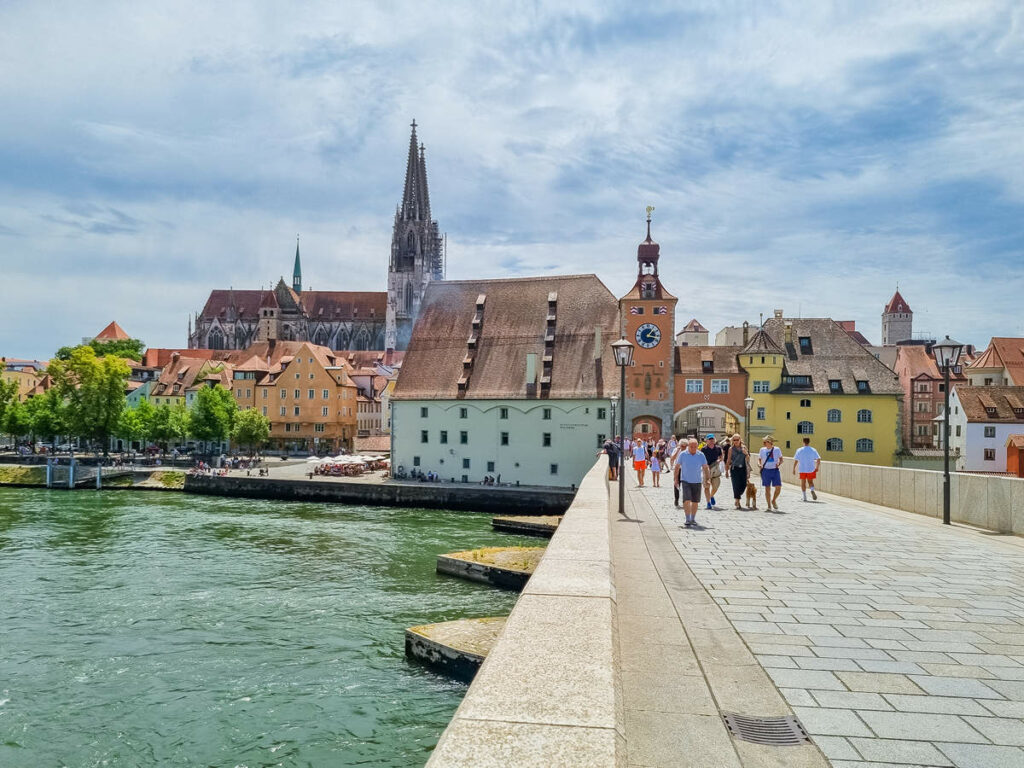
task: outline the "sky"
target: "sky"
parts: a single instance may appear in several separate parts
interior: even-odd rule
[[[329,290],[385,290],[393,214],[401,195],[411,119],[425,147],[433,214],[448,237],[448,278],[464,279],[595,272],[617,296],[633,285],[646,205],[654,205],[653,237],[661,244],[662,283],[679,298],[677,328],[694,316],[712,331],[783,309],[786,315],[854,320],[868,339],[879,340],[881,311],[897,285],[915,312],[915,331],[984,346],[992,335],[1024,336],[1024,6],[1015,1],[923,2],[525,2],[48,2],[3,0],[0,14],[0,355],[45,359],[59,347],[94,335],[112,320],[151,346],[186,346],[187,322],[214,288],[260,288],[289,275],[299,233],[305,288]]]

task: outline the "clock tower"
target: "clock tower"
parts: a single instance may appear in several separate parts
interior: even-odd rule
[[[628,434],[657,439],[671,433],[674,413],[674,322],[677,299],[666,291],[660,282],[658,267],[660,246],[651,239],[651,210],[649,206],[647,218],[647,237],[637,248],[638,273],[635,285],[619,302],[621,327],[624,337],[635,346],[633,364],[626,374],[626,394],[625,411]]]

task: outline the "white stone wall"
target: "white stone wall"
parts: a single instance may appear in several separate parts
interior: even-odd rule
[[[486,476],[500,476],[503,484],[562,486],[579,485],[584,475],[593,465],[599,447],[598,435],[612,436],[610,402],[606,399],[574,399],[568,400],[450,400],[433,401],[392,400],[392,464],[394,468],[403,467],[407,474],[415,467],[424,472],[435,471],[445,480],[467,478],[468,482],[478,483]],[[508,445],[501,445],[502,432],[508,432]],[[551,446],[544,446],[544,433],[551,435]],[[501,418],[501,408],[508,408],[508,419]],[[447,432],[447,443],[441,443],[441,431]],[[551,419],[544,419],[544,409],[550,409]],[[463,431],[468,434],[464,445],[460,438]],[[604,419],[599,419],[599,409],[604,409]],[[422,431],[427,432],[427,442],[422,441]],[[421,408],[427,408],[427,416],[421,416]]]

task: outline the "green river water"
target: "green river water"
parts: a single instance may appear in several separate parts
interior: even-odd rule
[[[470,616],[499,615],[509,612],[517,595],[434,573],[437,553],[480,546],[540,543],[492,532],[488,515],[422,510],[272,502],[140,492],[56,492],[0,488],[0,765],[4,768],[187,766],[250,768],[277,766],[422,766],[457,706],[466,688],[404,659],[404,627]]]

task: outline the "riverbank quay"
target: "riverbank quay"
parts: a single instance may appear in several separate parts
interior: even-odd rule
[[[376,482],[348,482],[331,478],[320,478],[309,480],[293,480],[237,476],[188,475],[184,487],[186,493],[261,499],[443,509],[497,513],[552,515],[561,514],[570,506],[576,493],[568,489],[554,489],[392,481]]]
[[[497,516],[492,519],[492,528],[496,531],[549,538],[553,536],[561,519],[561,516],[534,516],[511,515],[507,516]]]
[[[439,670],[450,677],[467,682],[471,681],[496,641],[506,622],[506,617],[486,617],[457,620],[410,627],[405,631],[405,648],[407,657]]]
[[[546,550],[544,547],[533,548],[519,547],[490,547],[437,555],[437,572],[506,589],[521,591],[535,571],[536,567]]]

